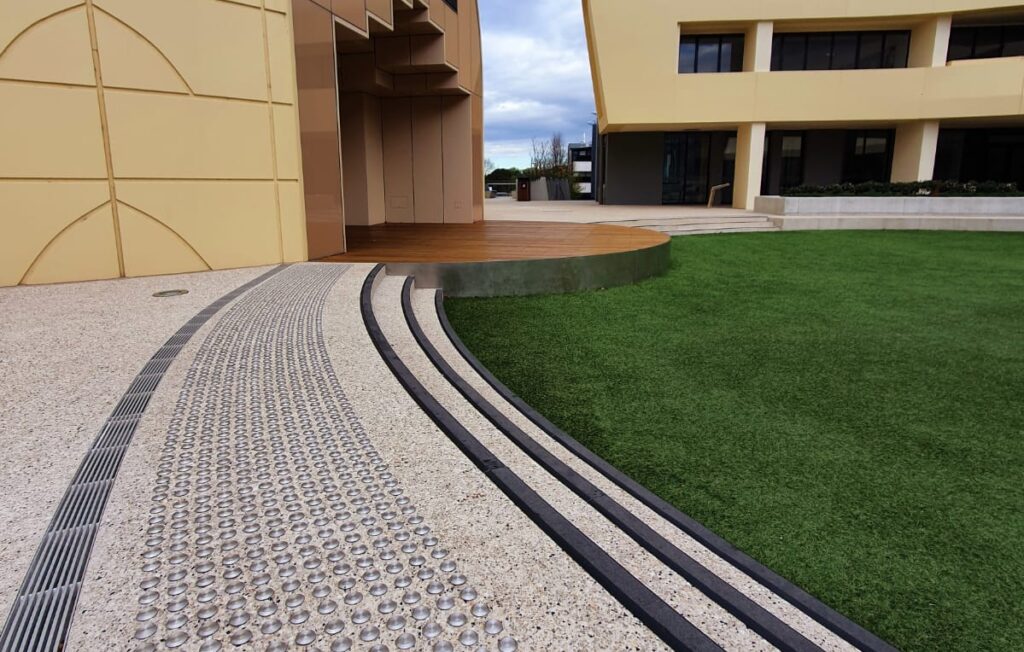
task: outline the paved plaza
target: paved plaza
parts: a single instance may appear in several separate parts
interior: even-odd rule
[[[8,614],[2,649],[40,649],[36,642],[66,637],[68,650],[407,650],[654,650],[816,650],[885,649],[885,644],[735,550],[598,459],[523,405],[482,368],[449,330],[435,293],[369,265],[305,264],[215,273],[1,290],[3,345],[0,372],[8,390],[2,415],[4,464],[22,472],[4,475],[0,600]],[[177,289],[189,293],[156,299],[157,291]]]

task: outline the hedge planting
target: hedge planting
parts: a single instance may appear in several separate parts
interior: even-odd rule
[[[991,181],[979,182],[927,181],[923,182],[897,183],[874,182],[858,183],[847,183],[819,186],[804,185],[784,190],[781,195],[796,197],[842,197],[846,196],[891,197],[919,196],[926,197],[1011,197],[1024,196],[1017,184]]]

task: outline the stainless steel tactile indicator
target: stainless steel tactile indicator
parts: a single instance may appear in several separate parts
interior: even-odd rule
[[[434,534],[383,459],[347,399],[328,356],[322,330],[323,308],[330,289],[345,271],[343,266],[292,267],[239,300],[211,330],[187,373],[157,465],[145,537],[139,547],[143,580],[138,589],[136,642],[138,651],[182,648],[209,651],[224,649],[283,650],[485,649],[516,650],[516,641],[505,632],[503,622],[460,570],[456,558]]]

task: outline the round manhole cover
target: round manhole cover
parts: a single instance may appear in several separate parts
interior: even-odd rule
[[[169,290],[157,292],[153,294],[154,297],[159,298],[163,298],[179,296],[185,295],[189,293],[189,290],[179,289],[174,290]]]

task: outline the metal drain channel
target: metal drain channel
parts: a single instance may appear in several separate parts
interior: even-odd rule
[[[0,636],[0,649],[4,652],[38,652],[63,650],[102,515],[120,465],[146,408],[162,377],[180,351],[203,325],[227,304],[284,269],[283,264],[263,274],[222,297],[197,314],[163,345],[138,374],[98,434],[55,512],[34,557]]]

